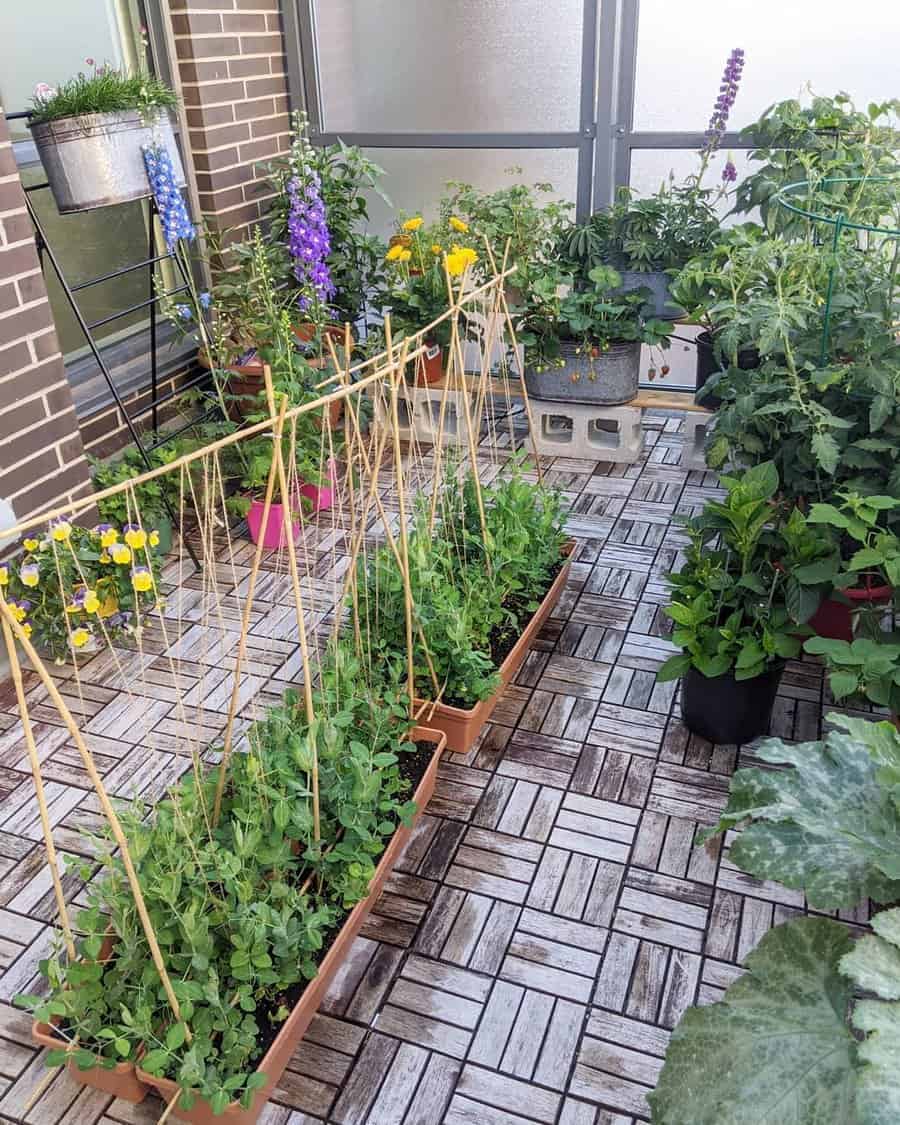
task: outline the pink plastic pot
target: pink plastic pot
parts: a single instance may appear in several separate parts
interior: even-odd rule
[[[311,502],[311,510],[307,505],[303,505],[303,511],[319,512],[330,509],[334,501],[334,495],[337,485],[337,478],[336,465],[333,459],[328,460],[328,478],[330,483],[326,485],[314,485],[309,483],[300,485],[298,491],[300,496]]]
[[[269,549],[274,549],[287,546],[287,541],[284,531],[283,505],[274,502],[270,506],[268,521],[263,529],[264,502],[253,499],[246,519],[252,541],[258,544],[261,537],[263,546]],[[294,541],[299,537],[301,526],[297,520],[292,522]]]

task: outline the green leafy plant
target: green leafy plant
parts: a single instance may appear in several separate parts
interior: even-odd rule
[[[879,706],[888,708],[895,715],[900,714],[900,636],[875,632],[870,635],[856,637],[851,641],[820,637],[809,638],[803,646],[806,652],[824,657],[829,675],[829,686],[836,701],[857,697],[862,697]]]
[[[756,678],[783,660],[797,656],[801,648],[802,622],[813,614],[821,597],[803,597],[804,584],[790,568],[792,561],[805,560],[805,564],[828,557],[833,548],[822,536],[807,527],[801,512],[793,511],[786,521],[778,522],[778,513],[772,502],[779,488],[778,472],[770,461],[738,477],[720,478],[727,495],[723,501],[709,501],[699,516],[682,521],[689,540],[682,569],[667,576],[673,599],[665,611],[675,624],[671,640],[684,651],[669,658],[657,673],[661,682],[678,678],[694,667],[709,679],[733,671],[736,680]]]
[[[716,1125],[727,1120],[735,1125],[792,1120],[810,1125],[881,1125],[898,1117],[900,1106],[893,1061],[900,1046],[900,910],[894,907],[872,919],[873,934],[855,939],[845,926],[828,918],[801,918],[773,928],[746,959],[744,975],[727,989],[722,1002],[688,1010],[674,1031],[656,1090],[649,1095],[654,1125]],[[731,860],[752,874],[806,890],[811,903],[822,908],[852,905],[867,894],[881,901],[895,899],[900,888],[898,781],[900,777],[900,734],[892,727],[833,715],[828,719],[839,727],[825,742],[791,746],[774,739],[761,744],[762,759],[789,769],[737,771],[732,780],[728,807],[715,831],[741,829],[731,849]]]
[[[178,96],[159,79],[152,75],[142,72],[130,74],[105,64],[95,65],[92,60],[86,60],[93,70],[89,75],[82,72],[53,88],[45,87],[32,98],[31,124],[40,124],[59,119],[90,114],[118,113],[137,110],[145,119],[152,119],[160,111],[174,108],[178,103]]]
[[[849,546],[853,552],[846,564],[846,572],[836,576],[835,585],[847,587],[864,575],[872,579],[872,585],[900,586],[900,538],[883,526],[888,513],[900,509],[900,499],[891,496],[879,495],[862,496],[853,491],[842,491],[838,493],[839,504],[817,503],[813,505],[807,518],[810,523],[824,525],[833,529],[840,536],[842,546]]]

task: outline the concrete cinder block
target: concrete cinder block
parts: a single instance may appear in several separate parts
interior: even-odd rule
[[[469,416],[474,426],[474,393],[455,390],[445,390],[438,387],[402,386],[398,398],[399,433],[401,440],[416,440],[421,443],[435,444],[440,432],[443,446],[466,443],[468,440],[465,406],[462,395],[468,395]],[[383,397],[376,401],[376,424],[389,424],[388,406]],[[445,395],[443,426],[441,431],[441,405]]]
[[[642,412],[640,408],[628,406],[609,406],[556,402],[532,399],[531,406],[534,428],[528,442],[529,449],[540,455],[628,463],[635,463],[640,457],[643,449]]]

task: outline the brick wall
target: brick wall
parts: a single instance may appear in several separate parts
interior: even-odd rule
[[[265,213],[267,196],[262,173],[254,166],[288,150],[290,128],[285,54],[279,0],[169,0],[201,210],[216,229],[244,228]]]
[[[58,342],[6,122],[0,108],[0,496],[10,504],[18,521],[43,509],[90,492],[89,473]]]

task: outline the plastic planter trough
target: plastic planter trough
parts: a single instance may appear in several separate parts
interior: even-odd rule
[[[195,1125],[255,1125],[313,1017],[334,976],[343,963],[355,937],[375,903],[390,872],[411,835],[412,828],[401,826],[395,831],[382,855],[370,884],[369,894],[354,907],[320,964],[317,976],[309,982],[257,1069],[266,1076],[266,1084],[256,1092],[251,1107],[245,1110],[238,1102],[232,1102],[222,1114],[214,1115],[208,1102],[198,1097],[190,1111],[175,1107],[174,1118]],[[430,763],[420,781],[414,795],[416,805],[415,822],[432,797],[440,758],[446,744],[445,736],[441,731],[424,727],[415,727],[410,737],[413,741],[434,742],[435,749]],[[137,1067],[137,1078],[157,1091],[166,1104],[170,1103],[178,1091],[177,1084],[171,1080],[150,1075]]]
[[[495,693],[467,709],[419,699],[415,701],[416,712],[433,728],[445,733],[448,749],[457,753],[466,753],[472,747],[482,728],[489,718],[503,691],[517,673],[536,635],[557,603],[566,584],[571,564],[570,557],[576,545],[574,540],[568,540],[560,552],[566,560],[535,613],[499,668],[500,685]]]

